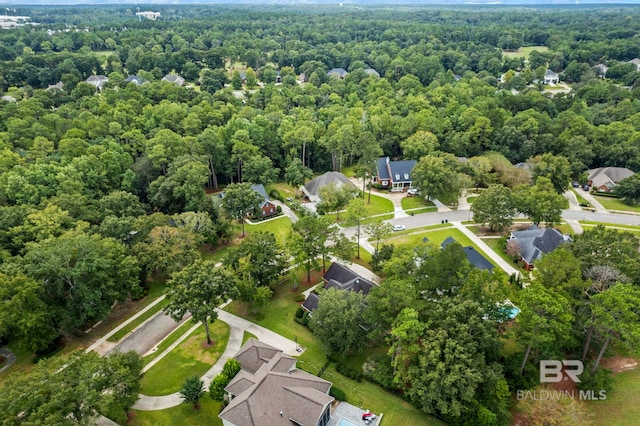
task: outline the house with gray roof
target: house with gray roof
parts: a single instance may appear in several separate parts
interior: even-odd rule
[[[394,161],[387,157],[382,157],[377,160],[377,176],[375,176],[374,181],[381,185],[384,188],[391,188],[391,192],[398,192],[412,188],[412,170],[417,162],[416,160],[406,160]]]
[[[334,68],[327,72],[327,76],[334,78],[344,79],[348,74],[348,73],[345,69],[341,68]]]
[[[557,84],[559,81],[559,74],[549,69],[547,69],[544,76],[544,84],[550,85],[551,84]]]
[[[93,75],[88,78],[87,78],[86,82],[94,86],[99,90],[102,90],[103,86],[109,81],[107,76],[102,75]]]
[[[143,79],[143,78],[136,75],[131,75],[122,81],[125,83],[133,83],[138,86],[143,84],[147,82],[147,80]]]
[[[355,188],[355,185],[343,174],[339,172],[330,171],[308,182],[300,188],[308,199],[313,202],[321,202],[319,194],[321,188],[331,184],[333,184],[337,187],[345,185]]]
[[[621,167],[600,167],[602,168],[591,169],[587,171],[588,176],[587,183],[598,191],[603,192],[612,192],[619,181],[636,174],[629,169]]]
[[[329,394],[332,383],[296,368],[296,359],[285,354],[281,350],[251,338],[243,346],[235,357],[241,364],[242,370],[230,381],[225,390],[232,399],[218,416],[222,421],[224,426],[280,426],[303,425],[326,426],[331,417],[331,403],[335,400]]]
[[[380,74],[374,69],[372,68],[368,68],[363,71],[366,73],[370,76],[372,76],[376,78],[380,78]]]
[[[570,236],[559,232],[558,230],[551,228],[539,228],[534,225],[530,229],[522,231],[512,231],[506,244],[514,244],[517,249],[526,270],[532,270],[534,266],[534,262],[546,254],[551,252],[562,244],[573,241]]]
[[[636,70],[639,71],[640,71],[640,58],[635,58],[631,60],[626,63],[632,64],[636,66]]]
[[[262,200],[260,206],[262,213],[262,217],[267,217],[272,216],[277,214],[277,207],[270,199],[263,184],[254,184],[250,187],[261,196],[262,196]]]
[[[366,296],[377,284],[361,276],[346,266],[336,262],[334,262],[329,268],[323,276],[324,286],[325,289],[334,288],[338,290],[360,292]],[[317,308],[320,297],[318,294],[311,292],[305,301],[302,306],[306,311],[312,312]]]
[[[471,265],[479,269],[486,270],[490,272],[494,269],[494,265],[472,246],[465,246],[467,247],[462,247],[468,260]],[[448,237],[442,242],[441,247],[443,248],[452,243],[458,243],[453,237]]]
[[[64,86],[63,82],[62,81],[58,81],[57,83],[52,85],[48,85],[47,90],[62,90]]]
[[[161,81],[165,81],[176,84],[182,87],[185,83],[185,79],[182,77],[178,75],[174,74],[166,74],[161,80]]]

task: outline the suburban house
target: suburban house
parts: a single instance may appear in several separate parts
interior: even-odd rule
[[[327,172],[308,182],[303,186],[300,189],[311,202],[320,202],[319,192],[322,187],[332,184],[334,184],[338,187],[345,185],[351,186],[355,188],[355,186],[343,173],[332,171],[331,172]]]
[[[336,78],[344,79],[348,74],[348,73],[345,69],[341,68],[334,68],[327,72],[327,76],[331,77]]]
[[[182,77],[178,75],[174,74],[166,74],[161,80],[161,81],[165,81],[176,84],[182,87],[185,83],[185,79]]]
[[[604,64],[597,64],[592,67],[596,73],[596,75],[600,78],[605,78],[606,74],[608,70],[608,66],[607,66]]]
[[[155,20],[161,16],[160,12],[147,11],[143,11],[141,12],[136,12],[136,16],[140,19],[144,17],[145,18],[151,20]]]
[[[391,188],[391,192],[399,192],[412,187],[412,170],[417,162],[416,160],[408,160],[394,161],[387,157],[382,157],[377,160],[377,176],[375,176],[374,181],[381,185],[384,188]]]
[[[635,174],[634,172],[626,168],[618,167],[605,167],[593,169],[587,171],[588,176],[587,180],[587,184],[601,192],[612,192],[618,182]]]
[[[472,246],[467,246],[462,248],[463,249],[468,260],[471,265],[479,269],[486,270],[490,272],[494,269],[494,265]],[[441,247],[443,248],[452,243],[456,243],[456,240],[451,237],[448,237],[442,242]]]
[[[636,70],[639,71],[640,71],[640,58],[635,58],[631,60],[626,63],[633,64],[636,66]]]
[[[549,69],[547,69],[544,76],[544,84],[550,85],[551,84],[557,84],[559,81],[559,74]]]
[[[92,85],[96,87],[98,90],[102,90],[103,86],[109,81],[107,77],[103,75],[91,75],[86,81],[87,83]]]
[[[372,68],[368,68],[363,71],[366,73],[370,76],[372,76],[376,78],[380,78],[380,74],[374,69]]]
[[[63,82],[62,81],[58,81],[57,83],[52,85],[48,85],[47,90],[62,90],[64,86]]]
[[[550,253],[562,244],[573,241],[570,236],[561,233],[557,230],[552,228],[546,228],[542,229],[532,225],[530,229],[522,231],[512,231],[507,244],[515,244],[522,261],[526,270],[532,270],[534,266],[534,262],[545,254]]]
[[[323,277],[324,285],[325,289],[333,288],[344,291],[353,291],[362,293],[367,296],[372,288],[376,287],[377,284],[359,275],[344,265],[334,262],[326,272]],[[316,293],[310,292],[302,307],[310,313],[318,307],[319,297]]]
[[[143,79],[143,78],[136,75],[131,75],[122,81],[125,83],[133,83],[138,86],[143,84],[147,82],[147,80]]]
[[[261,195],[263,199],[262,200],[260,206],[262,213],[262,218],[272,216],[277,214],[277,208],[275,204],[271,201],[263,185],[264,184],[255,184],[251,186],[254,191]]]
[[[285,354],[279,349],[251,338],[241,348],[235,358],[242,365],[242,370],[230,381],[225,390],[232,399],[218,416],[222,421],[224,426],[287,426],[296,425],[325,426],[329,421],[331,414],[331,403],[335,400],[329,394],[332,383],[296,368],[296,359]]]

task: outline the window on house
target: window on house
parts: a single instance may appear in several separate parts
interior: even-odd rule
[[[388,181],[384,180],[386,181],[382,181],[382,185],[385,186],[389,185],[388,184]]]
[[[395,174],[395,178],[396,180],[400,180],[400,174]]]
[[[409,180],[409,174],[405,173],[404,175],[404,179],[407,180]]]

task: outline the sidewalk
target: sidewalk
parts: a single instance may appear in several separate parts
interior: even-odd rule
[[[450,222],[455,228],[459,230],[469,238],[475,244],[488,256],[502,269],[509,275],[520,274],[520,272],[501,257],[492,249],[481,239],[476,235],[468,229],[461,222],[453,221],[455,222]]]
[[[600,202],[593,197],[589,191],[585,191],[581,193],[581,196],[585,199],[590,203],[590,207],[594,208],[597,212],[602,213],[608,214],[609,212]]]

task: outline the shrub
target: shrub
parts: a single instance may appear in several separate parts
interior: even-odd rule
[[[62,336],[58,336],[55,340],[50,343],[47,347],[41,350],[35,352],[35,356],[32,362],[35,364],[36,363],[43,359],[46,359],[52,356],[64,348],[64,344]]]
[[[269,196],[272,198],[282,202],[284,201],[284,199],[281,195],[276,189],[272,189],[269,193]]]
[[[394,390],[393,375],[393,369],[391,365],[391,359],[387,355],[381,354],[369,357],[363,366],[363,373],[366,378],[380,385],[384,388],[390,390]]]
[[[344,392],[340,389],[334,386],[332,386],[330,390],[329,395],[335,398],[336,400],[341,401],[346,401],[346,396]]]
[[[341,374],[344,376],[359,382],[362,380],[362,373],[354,370],[345,364],[341,363],[336,363],[336,370]]]
[[[298,318],[302,318],[305,312],[305,310],[301,307],[299,306],[296,311],[295,313],[295,317]]]
[[[585,370],[580,376],[581,382],[576,385],[578,389],[582,391],[589,390],[595,392],[596,396],[601,391],[609,392],[612,388],[612,384],[611,371],[602,367],[598,368],[592,376],[590,372],[593,364],[589,365],[585,365]]]
[[[298,294],[294,296],[294,300],[297,302],[304,302],[306,298],[304,294]]]
[[[278,214],[282,213],[282,207],[279,205],[276,206],[276,211]]]

